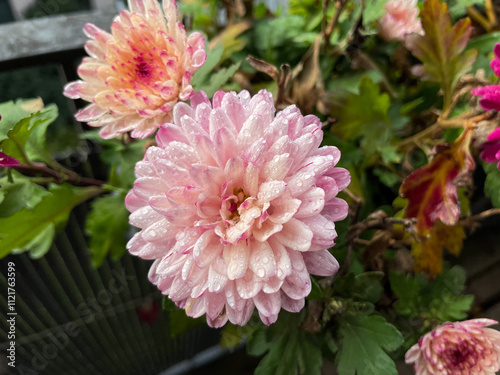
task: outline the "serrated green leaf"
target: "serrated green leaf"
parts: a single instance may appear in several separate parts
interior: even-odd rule
[[[390,106],[390,99],[387,93],[381,93],[378,85],[369,78],[365,76],[360,80],[359,94],[350,94],[345,104],[333,110],[332,114],[338,118],[338,123],[332,128],[332,132],[346,140],[350,140],[361,139],[361,147],[366,154],[372,154],[380,151],[382,147],[386,147],[392,136],[392,129],[388,115],[388,111]]]
[[[30,252],[30,257],[34,259],[38,259],[42,257],[50,248],[54,239],[55,233],[56,233],[54,223],[48,223],[30,242],[26,247]],[[14,249],[13,253],[18,253],[24,251],[22,250],[18,251]]]
[[[463,292],[465,288],[466,276],[465,270],[459,266],[455,266],[450,269],[437,276],[431,284],[432,289],[432,293],[431,297],[434,299],[440,299],[443,294],[451,294],[458,295]]]
[[[376,271],[367,272],[356,275],[355,280],[355,286],[353,295],[362,301],[367,301],[372,303],[376,303],[380,299],[383,289],[381,283],[384,273]]]
[[[203,89],[208,96],[208,97],[212,97],[216,91],[220,90],[225,83],[237,72],[242,62],[238,62],[226,68],[223,68],[219,71],[215,73],[211,76],[209,84],[203,87]]]
[[[5,102],[0,104],[0,117],[1,115],[0,124],[0,141],[7,138],[7,133],[22,119],[29,116],[31,114],[22,108],[22,100],[15,101],[17,102],[11,101]]]
[[[321,350],[317,346],[312,343],[310,339],[301,339],[299,337],[300,343],[300,349],[298,352],[298,356],[299,374],[321,375],[321,368],[323,361]],[[306,336],[304,333],[299,336]]]
[[[4,183],[1,184],[0,191],[3,197],[0,201],[0,218],[5,217],[11,216],[16,212],[26,207],[28,202],[31,198],[34,192],[34,185],[28,181],[22,181],[24,182]]]
[[[380,181],[381,182],[388,187],[393,188],[395,187],[401,182],[399,178],[393,172],[386,169],[380,168],[374,168],[373,171],[374,175],[378,177]]]
[[[268,350],[270,346],[266,339],[266,329],[262,327],[253,332],[253,333],[249,339],[246,346],[248,354],[252,356],[260,356],[264,354]]]
[[[477,50],[468,50],[464,52],[472,30],[470,20],[466,18],[460,20],[452,26],[447,4],[437,0],[426,0],[420,15],[425,35],[409,34],[406,40],[407,48],[424,64],[412,70],[424,80],[440,83],[444,93],[444,105],[446,109],[451,102],[454,88],[459,79],[471,69],[477,55]]]
[[[386,164],[399,163],[402,159],[403,155],[397,152],[397,147],[387,144],[388,145],[381,146],[379,149],[382,159]]]
[[[50,194],[43,197],[39,203],[32,210],[25,208],[11,216],[6,218],[0,218],[0,258],[4,257],[11,252],[16,250],[16,252],[27,251],[34,251],[34,255],[38,257],[45,253],[50,247],[54,234],[48,227],[52,227],[57,231],[62,229],[65,225],[71,210],[77,205],[83,201],[99,193],[100,189],[94,187],[82,188],[78,188],[67,185],[57,185],[50,188]],[[33,242],[34,238],[38,241]]]
[[[496,163],[483,163],[483,168],[487,176],[486,177],[484,188],[484,192],[487,197],[490,198],[492,203],[495,208],[500,208],[500,172],[497,168]]]
[[[255,375],[292,375],[297,374],[320,375],[320,370],[322,363],[322,357],[321,350],[313,342],[313,336],[295,329],[286,332],[278,336],[274,336],[271,341],[267,342],[268,353],[260,362],[255,371]],[[261,345],[262,349],[267,345]]]
[[[426,316],[439,319],[441,322],[462,320],[466,318],[474,300],[474,295],[460,295],[458,296],[450,294],[443,294],[439,300],[434,300],[431,306],[431,310]]]
[[[342,278],[338,278],[334,284],[334,290],[336,295],[346,298],[352,299],[356,301],[375,303],[379,300],[383,289],[380,281],[383,277],[383,272],[367,272],[356,275],[351,272]]]
[[[3,140],[0,144],[0,150],[4,153],[18,160],[23,163],[27,163],[25,156],[26,153],[30,159],[44,160],[46,156],[44,149],[44,139],[46,127],[52,123],[58,117],[58,110],[56,105],[51,105],[27,117],[22,119],[6,134],[8,138]],[[30,139],[31,135],[34,138]]]
[[[340,344],[340,348],[336,357],[337,370],[340,375],[378,375],[382,374],[387,375],[397,375],[396,365],[386,352],[398,349],[403,342],[403,338],[400,332],[392,325],[386,322],[384,318],[380,316],[376,316],[356,315],[352,316],[346,315],[341,318],[339,328]]]
[[[416,278],[409,276],[392,272],[389,275],[389,281],[393,292],[397,295],[398,299],[395,303],[394,307],[397,313],[404,316],[417,316],[419,312],[420,304],[419,300],[421,288],[421,285]]]
[[[114,259],[118,259],[123,255],[126,250],[126,231],[130,228],[128,222],[129,212],[125,207],[123,194],[109,195],[97,199],[92,202],[91,210],[87,218],[85,225],[85,230],[90,239],[89,248],[92,255],[92,260],[95,267],[100,266],[108,254]]]
[[[465,318],[470,307],[473,301],[473,296],[465,295],[459,295],[464,291],[466,277],[465,272],[462,267],[456,266],[438,275],[430,284],[422,274],[418,274],[413,277],[390,272],[389,279],[391,288],[398,298],[394,305],[396,312],[401,315],[415,317],[436,319],[442,322],[460,320]]]

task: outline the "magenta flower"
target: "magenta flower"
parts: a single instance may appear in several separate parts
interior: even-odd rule
[[[484,149],[481,153],[481,157],[484,161],[488,163],[492,163],[497,162],[497,167],[500,171],[500,128],[497,128],[492,132],[488,135],[487,142],[486,142],[480,146]]]
[[[281,308],[295,313],[301,310],[311,289],[310,274],[329,276],[337,271],[338,263],[327,249],[333,246],[337,235],[334,222],[345,218],[348,211],[347,202],[335,196],[350,183],[349,171],[334,166],[340,159],[340,151],[334,146],[319,147],[323,137],[320,120],[315,116],[303,116],[294,105],[276,114],[272,94],[263,90],[251,98],[247,91],[226,93],[219,91],[214,95],[213,106],[202,91],[191,97],[191,106],[179,102],[174,109],[174,124],[165,124],[156,135],[158,147],[149,147],[143,160],[136,164],[136,182],[126,198],[126,206],[131,211],[130,223],[142,229],[128,243],[129,252],[146,259],[155,259],[149,274],[149,279],[191,317],[198,317],[206,313],[208,324],[215,327],[223,326],[229,319],[233,324],[245,325],[256,307],[263,322],[268,325],[275,322]]]
[[[16,159],[1,152],[0,153],[0,167],[12,167],[17,165],[21,163]]]
[[[487,85],[489,86],[479,87],[471,91],[472,94],[480,97],[479,103],[482,108],[487,111],[490,110],[500,110],[500,85]],[[491,163],[496,162],[499,170],[500,168],[500,128],[498,128],[489,134],[486,142],[480,147],[484,149],[481,154],[481,158],[486,162]],[[494,54],[495,58],[490,62],[490,66],[496,75],[500,77],[500,42],[494,46]]]
[[[405,356],[406,363],[414,363],[414,368],[417,375],[493,375],[500,370],[500,332],[490,328],[482,328],[499,323],[489,319],[474,319],[467,321],[443,324],[420,338],[419,342],[409,349]]]
[[[495,110],[500,111],[500,85],[487,85],[489,86],[479,87],[471,91],[472,94],[480,97],[479,103],[484,110]],[[494,73],[500,78],[500,43],[495,45],[493,52],[495,57],[490,61],[490,66]]]
[[[417,4],[417,0],[388,0],[385,5],[385,15],[378,22],[378,30],[379,34],[384,40],[391,41],[404,41],[405,35],[408,34],[415,33],[422,34],[423,32],[422,26],[419,17],[418,19],[419,11]]]
[[[177,101],[189,99],[193,92],[190,82],[193,74],[204,64],[206,57],[204,49],[205,41],[200,33],[193,33],[187,38],[183,25],[176,21],[176,0],[163,0],[163,11],[157,0],[128,0],[130,11],[122,11],[112,24],[110,34],[91,24],[84,26],[84,33],[91,39],[86,43],[85,48],[90,57],[85,57],[78,69],[78,74],[82,80],[69,83],[63,91],[66,96],[73,99],[80,98],[92,103],[76,114],[77,121],[88,122],[89,126],[102,127],[100,134],[104,138],[112,138],[129,131],[133,137],[144,138],[152,134],[161,124],[172,121],[171,111]]]

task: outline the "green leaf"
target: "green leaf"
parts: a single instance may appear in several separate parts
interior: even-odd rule
[[[374,175],[378,177],[380,181],[381,182],[388,187],[393,188],[394,188],[401,182],[399,178],[393,172],[383,168],[374,168],[373,171]]]
[[[431,309],[427,316],[439,319],[441,322],[462,320],[466,318],[474,300],[474,295],[463,295],[457,296],[450,294],[443,294],[439,300],[434,300],[431,306]]]
[[[57,118],[58,114],[57,106],[51,105],[27,117],[22,119],[7,133],[8,138],[4,140],[0,143],[0,150],[4,153],[18,160],[23,163],[27,163],[26,154],[31,159],[46,160],[46,153],[44,150],[44,140],[46,128]]]
[[[346,315],[341,318],[339,327],[340,345],[340,349],[336,357],[337,370],[340,375],[378,375],[382,374],[387,375],[397,375],[396,365],[386,352],[398,349],[403,342],[403,338],[400,332],[392,325],[386,322],[384,318],[380,316],[353,315]]]
[[[320,286],[315,279],[311,277],[311,284],[312,288],[310,293],[307,297],[308,300],[321,300],[323,297],[323,292]]]
[[[5,217],[11,216],[16,212],[26,207],[29,200],[33,194],[35,185],[26,180],[22,182],[6,183],[1,183],[0,191],[4,199],[0,199],[0,218]]]
[[[448,293],[458,295],[463,292],[465,288],[466,276],[465,270],[459,266],[455,266],[450,269],[445,271],[436,277],[431,284],[432,289],[432,293],[431,297],[434,299],[440,299],[444,293]]]
[[[177,310],[179,309],[171,299],[167,296],[163,296],[162,301],[162,309],[166,311],[172,311]]]
[[[95,267],[100,266],[108,254],[114,259],[118,259],[123,255],[126,250],[126,241],[127,243],[126,232],[130,228],[128,222],[129,213],[125,206],[124,201],[125,197],[123,193],[114,195],[108,195],[97,199],[92,202],[91,210],[87,218],[85,225],[85,231],[90,237],[90,242],[89,247],[92,254],[92,260]]]
[[[246,324],[245,326],[234,325],[230,323],[226,323],[224,327],[221,332],[221,338],[220,345],[224,348],[234,348],[242,342],[245,337],[250,337],[257,327],[250,324]]]
[[[422,287],[417,278],[393,272],[389,273],[389,282],[394,293],[398,296],[398,300],[395,302],[394,307],[397,313],[404,316],[417,316],[420,308],[420,293]]]
[[[182,309],[177,309],[169,313],[169,325],[170,335],[174,338],[186,332],[190,329],[195,327],[206,323],[206,318],[203,316],[195,319],[190,317],[186,315],[186,312]]]
[[[0,218],[0,259],[12,252],[32,251],[31,256],[36,257],[40,257],[49,249],[53,239],[55,231],[61,230],[65,225],[69,216],[70,211],[77,205],[87,199],[99,193],[100,189],[94,187],[82,188],[78,188],[67,185],[58,185],[50,187],[50,194],[44,196],[34,209],[25,208],[11,216],[6,218]]]
[[[483,163],[483,167],[486,174],[487,174],[484,187],[484,192],[487,197],[491,199],[493,206],[500,209],[500,172],[497,168],[496,163]]]
[[[464,269],[458,266],[456,266],[438,275],[430,284],[422,274],[418,274],[414,277],[393,273],[389,273],[389,279],[393,292],[398,296],[398,300],[395,302],[394,307],[397,313],[403,316],[419,317],[429,319],[438,320],[442,322],[460,320],[465,318],[471,306],[474,297],[470,295],[459,295],[464,291],[466,277]]]
[[[478,57],[474,63],[473,68],[474,73],[479,69],[483,69],[485,73],[486,77],[490,77],[495,76],[494,72],[490,67],[491,54],[495,45],[500,39],[500,32],[498,31],[481,35],[475,38],[471,38],[467,46],[467,50],[472,50],[477,49],[479,52]]]
[[[224,50],[224,47],[221,45],[217,45],[214,49],[207,51],[207,58],[205,63],[199,70],[194,73],[191,83],[194,91],[204,90],[204,86],[208,83],[210,74],[220,61]]]
[[[471,69],[477,55],[477,50],[468,50],[464,52],[472,30],[470,20],[466,18],[460,20],[452,26],[447,4],[443,3],[439,0],[426,0],[420,15],[425,35],[409,34],[406,40],[407,48],[424,64],[414,68],[413,72],[424,80],[440,83],[444,93],[444,107],[447,108],[451,103],[454,88],[459,79]]]
[[[456,19],[467,14],[467,12],[466,8],[469,6],[479,5],[483,5],[484,4],[484,0],[450,0],[448,1],[449,7],[449,12],[452,18]]]
[[[101,138],[97,132],[85,132],[81,137],[97,143],[102,146],[103,150],[100,155],[100,158],[103,162],[111,167],[111,175],[109,180],[114,186],[121,187],[126,190],[131,189],[135,180],[135,164],[144,157],[144,147],[147,140],[137,140],[132,143],[125,145],[117,139],[112,139],[106,140]]]
[[[255,371],[255,375],[292,375],[296,374],[321,375],[322,356],[320,348],[314,343],[313,336],[297,329],[293,329],[285,332],[278,336],[274,336],[271,341],[263,345],[261,341],[260,347],[270,349],[267,354],[260,362]],[[262,332],[258,336],[262,341]]]
[[[375,303],[380,299],[383,288],[381,284],[381,280],[383,277],[383,272],[367,272],[356,275],[351,272],[344,277],[336,280],[334,284],[334,290],[336,295],[346,298],[349,298],[358,301],[366,301],[371,303]]]
[[[386,13],[385,6],[386,0],[368,0],[364,2],[364,8],[362,13],[363,15],[363,26],[367,26],[371,23],[377,20]]]
[[[388,111],[390,106],[390,99],[387,93],[381,93],[378,85],[373,82],[370,78],[365,76],[361,79],[359,89],[359,94],[350,94],[345,105],[335,109],[332,114],[338,118],[338,123],[333,127],[332,131],[344,139],[351,140],[361,138],[361,147],[366,154],[372,154],[376,152],[381,152],[382,148],[387,146],[388,142],[392,137],[392,129],[388,115]]]
[[[335,78],[330,80],[326,82],[328,91],[332,91],[332,94],[336,94],[340,89],[349,93],[359,95],[360,93],[360,83],[362,78],[366,76],[370,78],[374,83],[379,83],[382,81],[383,77],[381,73],[377,71],[373,70],[366,71],[346,74]]]
[[[259,329],[255,330],[249,339],[246,346],[248,354],[252,356],[260,356],[264,354],[269,349],[270,345],[266,340],[266,328],[260,327]]]
[[[29,116],[31,114],[22,108],[23,100],[17,100],[16,102],[12,101],[5,102],[0,104],[0,117],[1,115],[0,124],[0,141],[7,138],[7,133],[22,119]]]
[[[226,68],[223,68],[219,71],[215,73],[211,76],[209,84],[203,87],[203,89],[208,96],[208,97],[212,97],[216,91],[220,90],[225,83],[237,72],[242,62],[238,62]]]

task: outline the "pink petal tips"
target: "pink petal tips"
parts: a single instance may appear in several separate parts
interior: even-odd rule
[[[163,9],[156,0],[129,0],[129,11],[122,11],[111,26],[111,34],[100,29],[94,25],[88,23],[83,29],[90,40],[84,45],[89,57],[84,58],[77,71],[81,79],[67,84],[63,92],[66,96],[73,99],[80,98],[91,103],[75,115],[78,121],[86,122],[91,126],[102,127],[100,134],[103,138],[112,138],[129,131],[132,137],[145,138],[153,133],[162,124],[172,120],[172,108],[178,100],[184,101],[189,99],[193,92],[190,82],[193,75],[205,62],[206,54],[204,50],[205,41],[201,33],[193,33],[187,38],[183,25],[176,21],[176,9],[175,0],[163,0]]]
[[[16,159],[5,154],[1,152],[0,153],[0,167],[12,167],[17,165],[21,163]]]
[[[405,356],[406,363],[414,363],[414,368],[417,375],[464,375],[468,374],[483,375],[493,375],[500,370],[500,332],[490,328],[483,328],[498,323],[489,319],[474,319],[461,322],[445,323],[420,338],[419,342],[409,349]]]
[[[263,322],[268,325],[276,321],[280,308],[297,313],[304,305],[304,299],[311,291],[310,273],[323,276],[334,275],[338,269],[338,263],[327,249],[333,246],[337,235],[334,222],[346,218],[348,210],[346,202],[335,195],[349,184],[350,176],[347,170],[335,167],[340,157],[339,149],[331,146],[319,147],[323,136],[320,120],[314,116],[302,116],[297,107],[291,106],[276,114],[272,95],[264,89],[252,98],[248,92],[235,93],[216,92],[212,104],[202,91],[191,97],[191,105],[178,102],[173,111],[174,123],[162,126],[156,136],[157,146],[148,149],[143,160],[136,165],[136,182],[126,198],[126,206],[131,211],[130,222],[141,229],[128,243],[129,252],[146,259],[154,259],[149,276],[151,281],[190,316],[197,317],[205,314],[209,325],[219,328],[228,321],[240,325],[245,325],[256,307]]]
[[[404,41],[406,34],[416,33],[419,34],[423,34],[423,31],[421,23],[418,17],[419,11],[417,4],[417,0],[388,0],[385,5],[385,15],[378,22],[378,31],[380,36],[387,41]]]

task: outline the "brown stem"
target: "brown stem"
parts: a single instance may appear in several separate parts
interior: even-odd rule
[[[413,143],[417,144],[419,140],[432,136],[434,132],[438,132],[446,128],[456,128],[463,127],[467,126],[467,123],[471,125],[478,122],[491,119],[496,115],[496,111],[489,111],[476,116],[469,118],[455,118],[448,120],[444,120],[440,119],[429,127],[414,135],[397,143],[396,146],[399,150]]]
[[[324,32],[324,43],[325,41],[323,48],[326,49],[329,44],[330,39],[331,35],[339,20],[339,18],[344,7],[346,6],[347,2],[346,0],[340,0],[337,6],[337,8],[336,12],[328,24]]]
[[[53,179],[53,182],[60,184],[65,183],[65,182],[76,186],[98,186],[100,187],[107,184],[105,181],[98,180],[90,178],[83,177],[73,172],[65,176],[58,172],[54,170],[49,168],[46,164],[42,163],[34,163],[30,166],[22,163],[12,168],[23,174],[33,174],[40,175],[43,177],[48,177]]]
[[[482,220],[488,217],[495,215],[500,215],[500,208],[492,208],[475,215],[468,217],[463,219],[463,221],[469,222]]]

